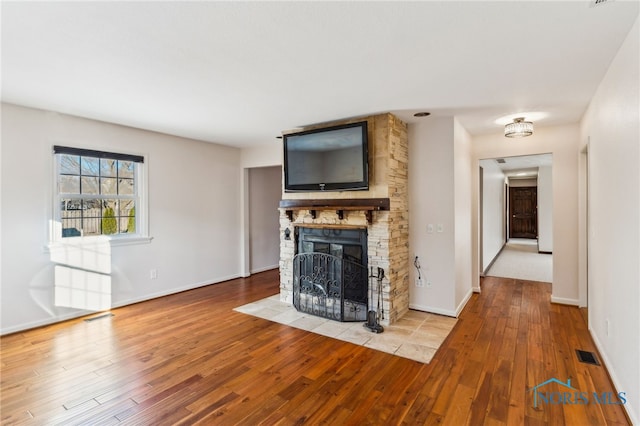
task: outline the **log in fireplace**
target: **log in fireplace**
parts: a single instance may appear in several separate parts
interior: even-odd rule
[[[298,311],[339,321],[365,321],[367,317],[368,287],[367,262],[367,229],[356,229],[296,227],[297,252],[293,260],[293,303]]]

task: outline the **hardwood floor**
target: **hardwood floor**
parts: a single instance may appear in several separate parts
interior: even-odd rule
[[[247,424],[389,424],[508,425],[529,424],[616,425],[629,423],[620,405],[590,404],[541,404],[534,409],[532,387],[554,377],[563,382],[570,378],[572,387],[589,394],[615,392],[604,368],[577,362],[574,349],[596,351],[578,308],[551,304],[549,284],[497,278],[484,278],[481,295],[474,294],[449,337],[428,365],[235,312],[232,308],[278,293],[278,271],[270,271],[245,279],[239,279],[113,310],[114,316],[87,322],[80,319],[1,337],[1,421],[3,425],[24,424],[134,424],[138,425]],[[564,392],[555,382],[544,387],[546,392]]]

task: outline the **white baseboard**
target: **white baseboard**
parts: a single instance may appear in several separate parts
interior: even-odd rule
[[[84,316],[101,312],[102,311],[90,311],[79,311],[48,318],[43,320],[39,320],[15,326],[0,329],[0,335],[3,336],[9,334],[45,326],[77,318]]]
[[[469,289],[467,293],[456,309],[455,311],[451,310],[428,306],[416,304],[410,304],[408,308],[421,311],[431,313],[457,318],[466,305],[470,299],[473,293],[473,289]]]
[[[477,287],[473,287],[472,290],[475,294],[476,293],[480,294],[481,292],[481,287],[479,286]]]
[[[596,334],[589,328],[589,332],[592,338],[599,353],[601,360],[605,367],[613,383],[614,387],[617,392],[626,391],[626,390],[622,388],[615,372],[611,367],[611,363],[605,351],[603,346],[598,339]],[[630,403],[622,405],[630,419],[633,425],[640,425],[640,422]]]
[[[241,274],[233,274],[228,276],[200,282],[185,286],[150,294],[137,298],[129,299],[113,304],[111,308],[117,308],[141,302],[182,292],[213,284],[215,284],[233,279],[240,278]]]
[[[579,300],[575,299],[571,299],[558,297],[552,295],[550,300],[553,303],[568,305],[580,306]]]
[[[267,271],[270,270],[279,268],[279,262],[278,264],[272,265],[254,269],[251,270],[251,274],[254,274]]]
[[[482,271],[481,276],[485,277],[485,275],[490,269],[496,261],[497,259],[505,248],[506,246],[506,240],[502,245],[501,247],[489,263],[486,268]]]
[[[157,298],[194,289],[201,287],[226,281],[233,279],[239,278],[241,274],[235,274],[224,277],[222,277],[172,289],[150,294],[137,298],[129,299],[112,304],[111,309],[117,308]],[[48,318],[10,327],[0,329],[0,335],[4,335],[49,325],[101,312],[107,312],[109,309],[101,311],[79,310],[74,312],[61,315],[52,316]]]
[[[456,317],[456,312],[452,310],[448,310],[439,308],[431,307],[422,305],[410,304],[409,307],[411,309],[417,310],[425,312],[431,313],[448,316],[452,317]]]
[[[456,318],[457,318],[466,305],[470,299],[473,293],[473,289],[470,288],[465,296],[458,306],[456,310]]]

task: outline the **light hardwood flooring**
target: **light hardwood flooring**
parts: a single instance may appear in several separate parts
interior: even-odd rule
[[[474,294],[452,330],[429,364],[419,362],[233,311],[237,307],[276,294],[279,285],[277,271],[270,271],[250,277],[213,285],[113,310],[115,316],[88,322],[79,319],[1,337],[1,424],[6,425],[102,424],[167,425],[347,424],[354,425],[432,424],[471,425],[567,424],[574,425],[629,424],[620,405],[585,404],[581,405],[553,404],[534,407],[531,388],[553,377],[563,381],[570,378],[573,386],[583,392],[615,392],[604,368],[578,362],[573,349],[596,351],[578,308],[551,304],[549,284],[485,277],[480,295]],[[547,391],[558,391],[557,384],[549,384]]]

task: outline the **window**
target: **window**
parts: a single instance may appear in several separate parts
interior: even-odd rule
[[[143,234],[140,229],[142,224],[141,218],[142,206],[140,198],[142,177],[140,172],[144,161],[143,157],[139,156],[58,146],[53,146],[56,165],[56,214],[55,221],[61,225],[55,228],[55,239],[64,238],[106,235],[113,236],[126,236]]]

